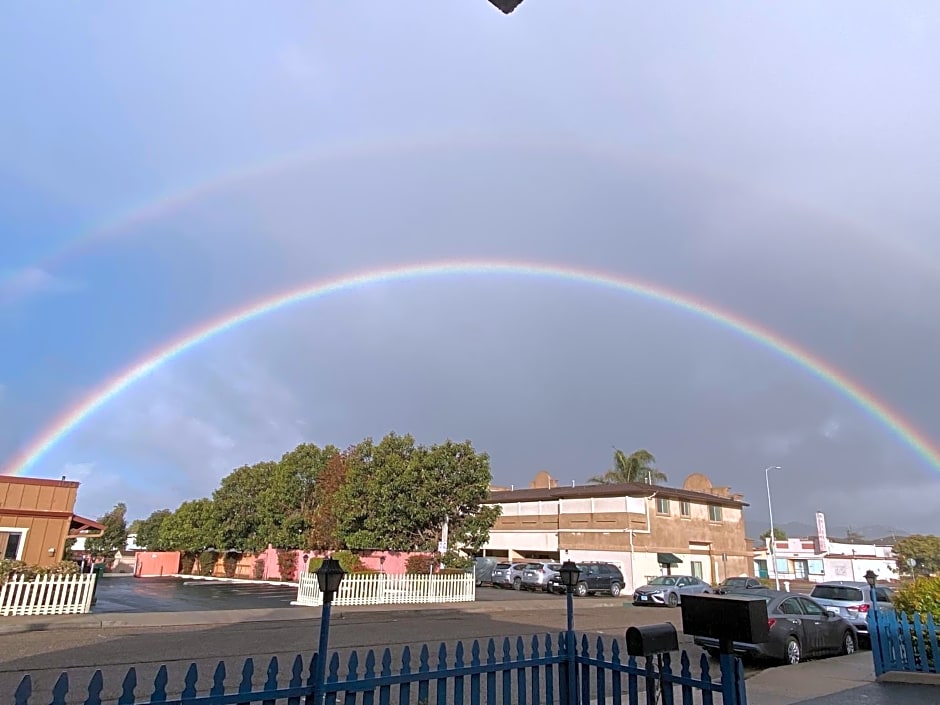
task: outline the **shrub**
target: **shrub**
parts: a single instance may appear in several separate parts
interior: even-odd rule
[[[464,575],[468,572],[466,570],[458,568],[444,568],[438,571],[438,575]]]
[[[323,563],[323,557],[310,557],[307,564],[307,573],[315,573]]]
[[[217,553],[213,551],[203,551],[199,556],[199,574],[206,577],[211,576],[214,570],[215,564],[217,560]]]
[[[253,563],[253,578],[259,580],[263,579],[264,573],[265,563],[265,559],[255,559]]]
[[[446,568],[451,569],[455,569],[459,572],[466,572],[472,570],[475,564],[475,559],[460,552],[452,550],[446,553],[441,557],[441,561]]]
[[[79,565],[72,561],[61,561],[51,566],[41,566],[29,565],[24,562],[4,559],[0,561],[0,584],[15,576],[22,576],[28,579],[48,575],[74,575],[79,573]]]
[[[296,553],[292,550],[277,550],[277,556],[279,569],[282,581],[291,581],[294,576],[296,565]]]
[[[333,553],[331,557],[337,560],[345,572],[350,573],[357,573],[372,572],[362,562],[359,556],[345,549]]]
[[[406,564],[406,573],[411,574],[429,574],[432,568],[436,563],[434,556],[426,554],[417,554],[408,557]]]
[[[189,553],[185,553],[181,555],[180,564],[180,573],[184,575],[191,575],[195,564],[195,557]]]
[[[940,620],[940,577],[933,578],[919,578],[914,582],[899,589],[894,593],[893,603],[896,610],[911,615],[918,612],[924,619],[927,614],[932,614],[935,620]]]
[[[230,552],[226,554],[223,560],[223,565],[224,573],[227,578],[234,578],[236,573],[237,566],[240,556],[239,554]]]

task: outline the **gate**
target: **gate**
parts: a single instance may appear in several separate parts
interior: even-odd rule
[[[481,641],[420,647],[415,660],[409,647],[394,655],[390,649],[364,652],[352,651],[342,659],[335,651],[328,662],[322,687],[318,683],[317,654],[307,659],[298,654],[282,672],[279,660],[273,657],[264,669],[256,669],[253,658],[246,659],[239,670],[221,662],[201,675],[196,663],[172,676],[167,664],[160,667],[151,683],[144,680],[136,667],[129,669],[120,684],[107,684],[100,669],[73,694],[68,673],[62,673],[49,693],[34,693],[31,676],[25,676],[14,694],[13,704],[94,705],[110,702],[126,705],[138,703],[185,703],[189,705],[235,705],[252,703],[302,705],[357,705],[426,705],[452,703],[459,705],[530,705],[582,705],[660,703],[745,705],[743,670],[740,660],[728,655],[721,656],[719,679],[712,679],[713,664],[705,654],[694,660],[684,651],[675,660],[667,653],[656,659],[622,658],[621,640],[580,636],[580,648],[568,653],[569,632],[539,637]],[[569,676],[574,673],[575,687],[569,691]]]

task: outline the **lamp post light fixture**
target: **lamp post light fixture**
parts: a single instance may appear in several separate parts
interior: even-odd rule
[[[570,560],[566,560],[558,571],[566,592],[567,628],[566,639],[568,686],[568,702],[572,704],[577,703],[577,692],[576,681],[577,673],[575,659],[575,641],[573,611],[573,596],[580,579],[581,569],[577,564]]]
[[[780,590],[779,574],[777,569],[776,560],[776,541],[773,517],[769,475],[770,470],[781,469],[779,465],[765,468],[765,478],[767,493],[770,524],[770,561],[773,565],[773,569],[775,581],[776,590]]]
[[[319,705],[324,702],[323,686],[325,678],[325,668],[328,646],[331,607],[334,598],[345,576],[345,572],[338,561],[328,556],[316,571],[317,580],[322,596],[322,605],[320,625],[319,643],[317,655],[317,670],[315,683],[314,704]]]

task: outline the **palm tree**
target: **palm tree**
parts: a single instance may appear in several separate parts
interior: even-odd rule
[[[648,450],[642,449],[637,450],[628,455],[619,449],[615,449],[613,468],[607,471],[604,475],[591,477],[588,482],[594,484],[608,484],[646,482],[653,484],[668,481],[666,474],[654,468],[655,458]]]

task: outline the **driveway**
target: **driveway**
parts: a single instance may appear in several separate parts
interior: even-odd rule
[[[214,610],[235,610],[286,607],[296,598],[297,587],[257,583],[237,583],[169,578],[106,577],[102,579],[97,589],[97,601],[92,610],[93,614],[137,612],[180,612]],[[548,603],[555,603],[563,609],[563,598],[547,594],[495,589],[484,587],[477,589],[476,601],[481,602],[543,599]]]

